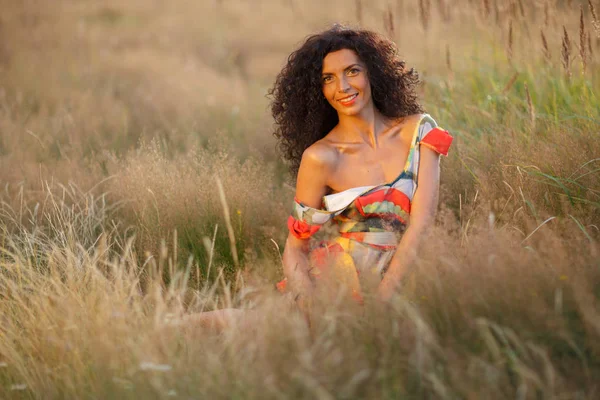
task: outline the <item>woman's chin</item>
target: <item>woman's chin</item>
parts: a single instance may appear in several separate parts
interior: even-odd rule
[[[359,114],[362,109],[362,107],[353,106],[351,107],[338,108],[338,114],[349,116],[355,116]]]

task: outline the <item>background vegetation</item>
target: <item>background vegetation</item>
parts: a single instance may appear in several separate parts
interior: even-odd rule
[[[7,398],[534,398],[597,398],[600,390],[600,173],[600,5],[597,1],[445,0],[302,1],[288,0],[141,1],[3,0],[0,23],[0,397]],[[443,160],[441,198],[437,224],[402,293],[385,312],[368,302],[362,310],[353,310],[340,299],[325,307],[311,332],[272,287],[281,276],[280,253],[294,185],[276,151],[266,93],[287,56],[307,35],[336,22],[348,22],[384,32],[395,40],[408,63],[419,70],[424,82],[421,95],[428,112],[456,137],[450,156]],[[259,324],[235,326],[219,335],[193,326],[173,327],[182,314],[233,306],[264,310]]]

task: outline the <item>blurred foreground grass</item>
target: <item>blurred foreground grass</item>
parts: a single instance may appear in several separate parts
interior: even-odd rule
[[[596,398],[600,389],[600,270],[598,250],[600,214],[600,124],[599,73],[600,33],[587,2],[550,1],[529,5],[519,2],[471,1],[323,2],[222,0],[213,2],[63,1],[48,4],[34,1],[4,2],[0,26],[0,251],[0,395],[5,398],[158,398],[167,397],[198,398]],[[339,301],[325,308],[311,335],[271,285],[281,277],[279,254],[286,234],[285,225],[294,186],[275,150],[265,93],[288,54],[304,36],[333,22],[359,20],[368,27],[389,33],[424,80],[422,98],[428,112],[456,137],[450,156],[443,160],[441,199],[436,227],[402,294],[385,313],[370,303],[356,311]],[[235,327],[219,336],[199,329],[171,329],[168,322],[184,313],[232,306],[265,310],[259,325]],[[230,217],[226,220],[215,177],[221,180]],[[228,235],[227,224],[234,230],[236,258]],[[582,30],[579,4],[584,12]]]

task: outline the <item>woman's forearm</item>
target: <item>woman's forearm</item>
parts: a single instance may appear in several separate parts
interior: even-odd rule
[[[399,286],[407,271],[414,262],[416,258],[417,251],[422,238],[426,231],[425,226],[409,226],[403,235],[381,283],[379,287],[389,292]]]
[[[283,261],[284,273],[288,281],[289,286],[298,304],[302,311],[306,312],[313,290],[313,283],[308,272],[309,268],[309,262],[307,252],[302,248],[295,246],[291,246],[288,242],[283,254]]]

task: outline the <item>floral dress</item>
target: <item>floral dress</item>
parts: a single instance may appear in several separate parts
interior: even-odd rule
[[[310,273],[313,278],[318,278],[324,274],[333,274],[336,280],[343,281],[351,290],[353,297],[362,302],[361,289],[365,281],[380,281],[390,262],[401,237],[409,222],[412,200],[417,188],[417,179],[421,145],[426,146],[441,154],[446,155],[453,139],[448,132],[438,127],[435,121],[429,115],[425,114],[409,120],[404,129],[413,130],[411,145],[405,166],[399,176],[391,182],[378,185],[351,188],[341,192],[324,196],[321,209],[311,208],[296,200],[288,222],[289,231],[296,237],[302,239],[311,239],[309,246]],[[287,283],[286,278],[277,284],[278,291],[285,292]]]

